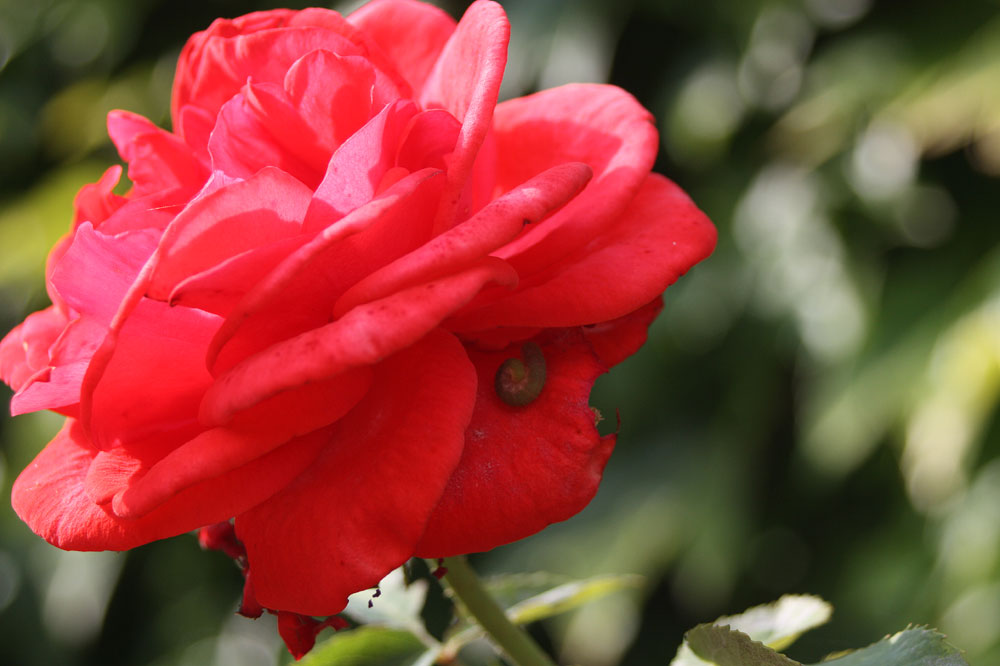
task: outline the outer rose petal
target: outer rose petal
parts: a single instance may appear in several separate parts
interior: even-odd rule
[[[395,66],[395,68],[412,87],[418,94],[457,23],[445,12],[428,4],[411,0],[377,0],[363,6],[348,16],[348,21],[362,30],[374,40]],[[413,39],[413,35],[420,35],[420,39]]]
[[[568,206],[541,225],[531,229],[497,256],[510,259],[522,276],[529,276],[580,247],[612,225],[640,188],[653,165],[659,142],[651,114],[626,92],[612,85],[574,84],[551,89],[497,105],[494,125],[498,159],[496,178],[498,189],[505,191],[552,166],[570,161],[587,163],[594,171],[594,178],[586,189]]]
[[[555,522],[564,520],[583,509],[597,490],[605,463],[612,450],[616,437],[598,435],[588,400],[594,379],[606,370],[577,330],[569,330],[540,341],[547,365],[546,383],[536,401],[518,408],[502,402],[494,389],[494,376],[503,360],[521,355],[515,347],[505,352],[469,352],[479,376],[476,408],[466,433],[462,457],[414,553],[420,557],[442,557],[486,550],[528,536]]]
[[[175,135],[157,127],[146,118],[126,111],[111,111],[107,117],[108,131],[123,160],[129,163],[128,175],[135,187],[137,196],[179,188],[189,189],[192,195],[204,182],[208,175],[207,167],[196,156],[190,147]]]
[[[116,165],[108,168],[97,182],[83,186],[74,199],[74,228],[84,221],[89,221],[96,227],[127,202],[126,198],[113,194],[112,190],[120,180],[122,170],[121,166]]]
[[[151,541],[181,534],[207,524],[223,521],[265,500],[309,466],[329,436],[327,429],[297,439],[244,467],[205,483],[189,488],[158,509],[138,520],[126,520],[114,516],[109,509],[93,502],[85,489],[85,480],[89,469],[98,452],[87,440],[77,420],[68,418],[62,430],[21,474],[12,486],[11,499],[15,512],[37,534],[53,545],[68,550],[127,550]]]
[[[584,336],[602,362],[610,368],[623,361],[638,351],[648,338],[648,329],[663,308],[663,298],[658,296],[649,303],[638,310],[625,316],[613,320],[583,327]]]
[[[431,511],[461,454],[463,435],[475,402],[475,373],[461,345],[451,336],[438,330],[378,366],[371,394],[335,426],[334,436],[319,459],[293,483],[273,498],[236,518],[236,532],[246,546],[256,599],[264,606],[324,617],[342,610],[349,594],[377,583],[385,574],[409,558]]]
[[[47,366],[49,361],[49,349],[58,337],[67,323],[67,319],[63,311],[53,306],[27,316],[24,322],[9,332],[0,343],[0,379],[7,384],[15,391],[19,391],[30,376]]]
[[[488,330],[498,326],[528,326],[551,327],[591,324],[623,316],[639,308],[660,294],[689,268],[709,255],[715,246],[716,231],[708,219],[674,183],[657,174],[649,174],[639,193],[611,228],[525,287],[489,305],[456,317],[448,326],[453,330]],[[586,195],[585,190],[570,206]]]

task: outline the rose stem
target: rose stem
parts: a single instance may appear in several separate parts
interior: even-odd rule
[[[503,610],[487,591],[463,555],[444,559],[443,565],[447,571],[444,577],[454,593],[462,602],[470,613],[493,640],[518,666],[555,666],[552,661],[529,636],[525,631],[511,622]]]

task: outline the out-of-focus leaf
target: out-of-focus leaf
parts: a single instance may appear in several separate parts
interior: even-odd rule
[[[675,659],[673,664],[688,663],[706,663],[718,666],[801,666],[801,664],[752,639],[744,633],[727,627],[710,624],[702,624],[686,633],[686,641],[699,658],[699,662],[679,662]]]
[[[564,584],[518,603],[506,610],[509,618],[517,624],[525,624],[566,612],[604,596],[621,590],[640,586],[643,580],[641,576],[629,575],[606,575]]]
[[[911,628],[892,635],[868,647],[831,660],[821,662],[823,666],[900,666],[969,666],[960,651],[946,642],[941,634],[926,628]]]
[[[298,663],[302,666],[427,666],[433,663],[437,653],[428,651],[425,645],[416,637],[409,632],[382,627],[368,626],[337,633],[328,640],[318,645],[304,658]]]
[[[775,603],[754,607],[738,615],[721,617],[712,624],[703,626],[728,627],[734,631],[744,633],[751,642],[755,641],[775,650],[782,650],[794,642],[802,633],[826,623],[832,614],[832,607],[819,597],[807,595],[785,595]],[[673,666],[698,666],[709,663],[698,657],[704,653],[698,649],[692,650],[686,639],[672,662]],[[729,637],[726,633],[709,633],[709,637],[703,640],[734,641],[742,646],[742,639]],[[702,631],[696,635],[700,636],[706,632]],[[720,664],[729,662],[716,662]]]

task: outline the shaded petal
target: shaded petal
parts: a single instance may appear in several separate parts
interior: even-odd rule
[[[494,123],[498,157],[496,176],[498,190],[505,191],[552,166],[571,161],[584,162],[593,168],[594,178],[588,186],[571,204],[542,224],[531,229],[497,255],[509,259],[523,277],[529,276],[584,245],[615,222],[638,191],[653,165],[658,146],[658,138],[651,114],[626,92],[613,86],[574,83],[498,104]]]
[[[638,351],[646,342],[648,335],[648,329],[663,308],[663,298],[657,295],[651,302],[632,313],[613,320],[583,327],[584,336],[602,362],[609,368],[618,364]]]
[[[438,330],[379,365],[370,395],[334,427],[333,439],[313,465],[282,492],[235,519],[237,534],[246,546],[256,599],[263,605],[320,617],[342,611],[348,594],[373,585],[411,556],[425,523],[461,453],[463,436],[475,399],[475,373],[461,345],[451,336]]]
[[[502,7],[494,2],[479,0],[469,7],[445,46],[421,93],[420,100],[424,108],[444,108],[462,122],[462,129],[454,152],[450,160],[448,175],[448,187],[437,225],[442,230],[454,225],[456,214],[461,218],[467,216],[459,207],[478,152],[489,132],[506,62],[510,27]],[[561,162],[574,161],[572,157]]]
[[[708,219],[674,183],[657,174],[650,174],[636,197],[609,229],[580,250],[536,278],[535,283],[478,310],[471,308],[448,325],[455,330],[487,330],[499,325],[552,327],[588,324],[611,320],[636,310],[659,295],[681,275],[710,254],[715,245],[716,230]],[[571,205],[587,194],[585,190]]]
[[[113,515],[109,507],[96,504],[87,493],[85,481],[98,452],[87,440],[82,428],[75,419],[68,419],[63,428],[16,480],[11,491],[11,502],[16,513],[37,534],[53,545],[68,550],[125,550],[156,540],[187,532],[203,525],[223,521],[265,500],[307,468],[330,437],[327,430],[318,431],[297,439],[239,469],[183,491],[159,508],[138,520],[126,520]]]
[[[386,298],[359,306],[334,322],[273,345],[243,361],[219,377],[205,394],[200,413],[201,422],[212,425],[227,423],[232,415],[284,390],[311,382],[324,380],[351,368],[376,363],[411,345],[436,328],[439,322],[470,299],[488,283],[514,285],[517,277],[501,260],[488,257],[480,263],[460,273],[398,292]]]
[[[155,432],[187,427],[197,422],[198,403],[212,379],[204,365],[204,350],[220,321],[218,317],[199,310],[171,306],[149,299],[142,299],[123,323],[108,360],[104,363],[92,391],[89,419],[86,423],[92,442],[101,449],[109,449],[118,444],[143,439]],[[149,384],[148,390],[137,384],[137,378],[144,378]]]
[[[497,397],[493,379],[503,360],[521,355],[513,348],[503,352],[469,352],[479,377],[476,407],[466,433],[462,456],[414,554],[423,557],[440,557],[483,551],[527,536],[579,512],[596,492],[604,466],[614,445],[615,436],[600,437],[588,401],[593,382],[606,368],[600,363],[578,330],[566,330],[539,340],[547,365],[546,382],[538,399],[522,407],[509,406]]]
[[[347,291],[334,307],[334,316],[338,317],[359,304],[381,298],[403,288],[438,278],[459,271],[476,262],[512,239],[528,224],[535,223],[570,200],[584,187],[591,176],[590,168],[582,164],[568,164],[553,168],[493,201],[471,218],[436,237],[413,252],[370,274]]]
[[[195,201],[178,216],[163,235],[152,280],[147,293],[153,298],[166,300],[176,285],[185,279],[245,251],[299,234],[303,217],[311,199],[312,192],[295,178],[276,168],[266,167],[247,180],[233,183]]]
[[[456,23],[447,13],[426,3],[413,0],[377,0],[366,4],[348,16],[347,20],[362,30],[377,44],[414,91],[420,91],[450,36],[455,29]],[[413,39],[413,35],[420,35],[420,39]]]

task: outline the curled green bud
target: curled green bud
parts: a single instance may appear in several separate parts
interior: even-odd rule
[[[513,406],[523,406],[531,403],[541,394],[546,378],[546,362],[542,351],[538,344],[531,342],[525,342],[520,349],[523,359],[513,358],[505,360],[497,370],[494,384],[497,395],[507,404]]]

